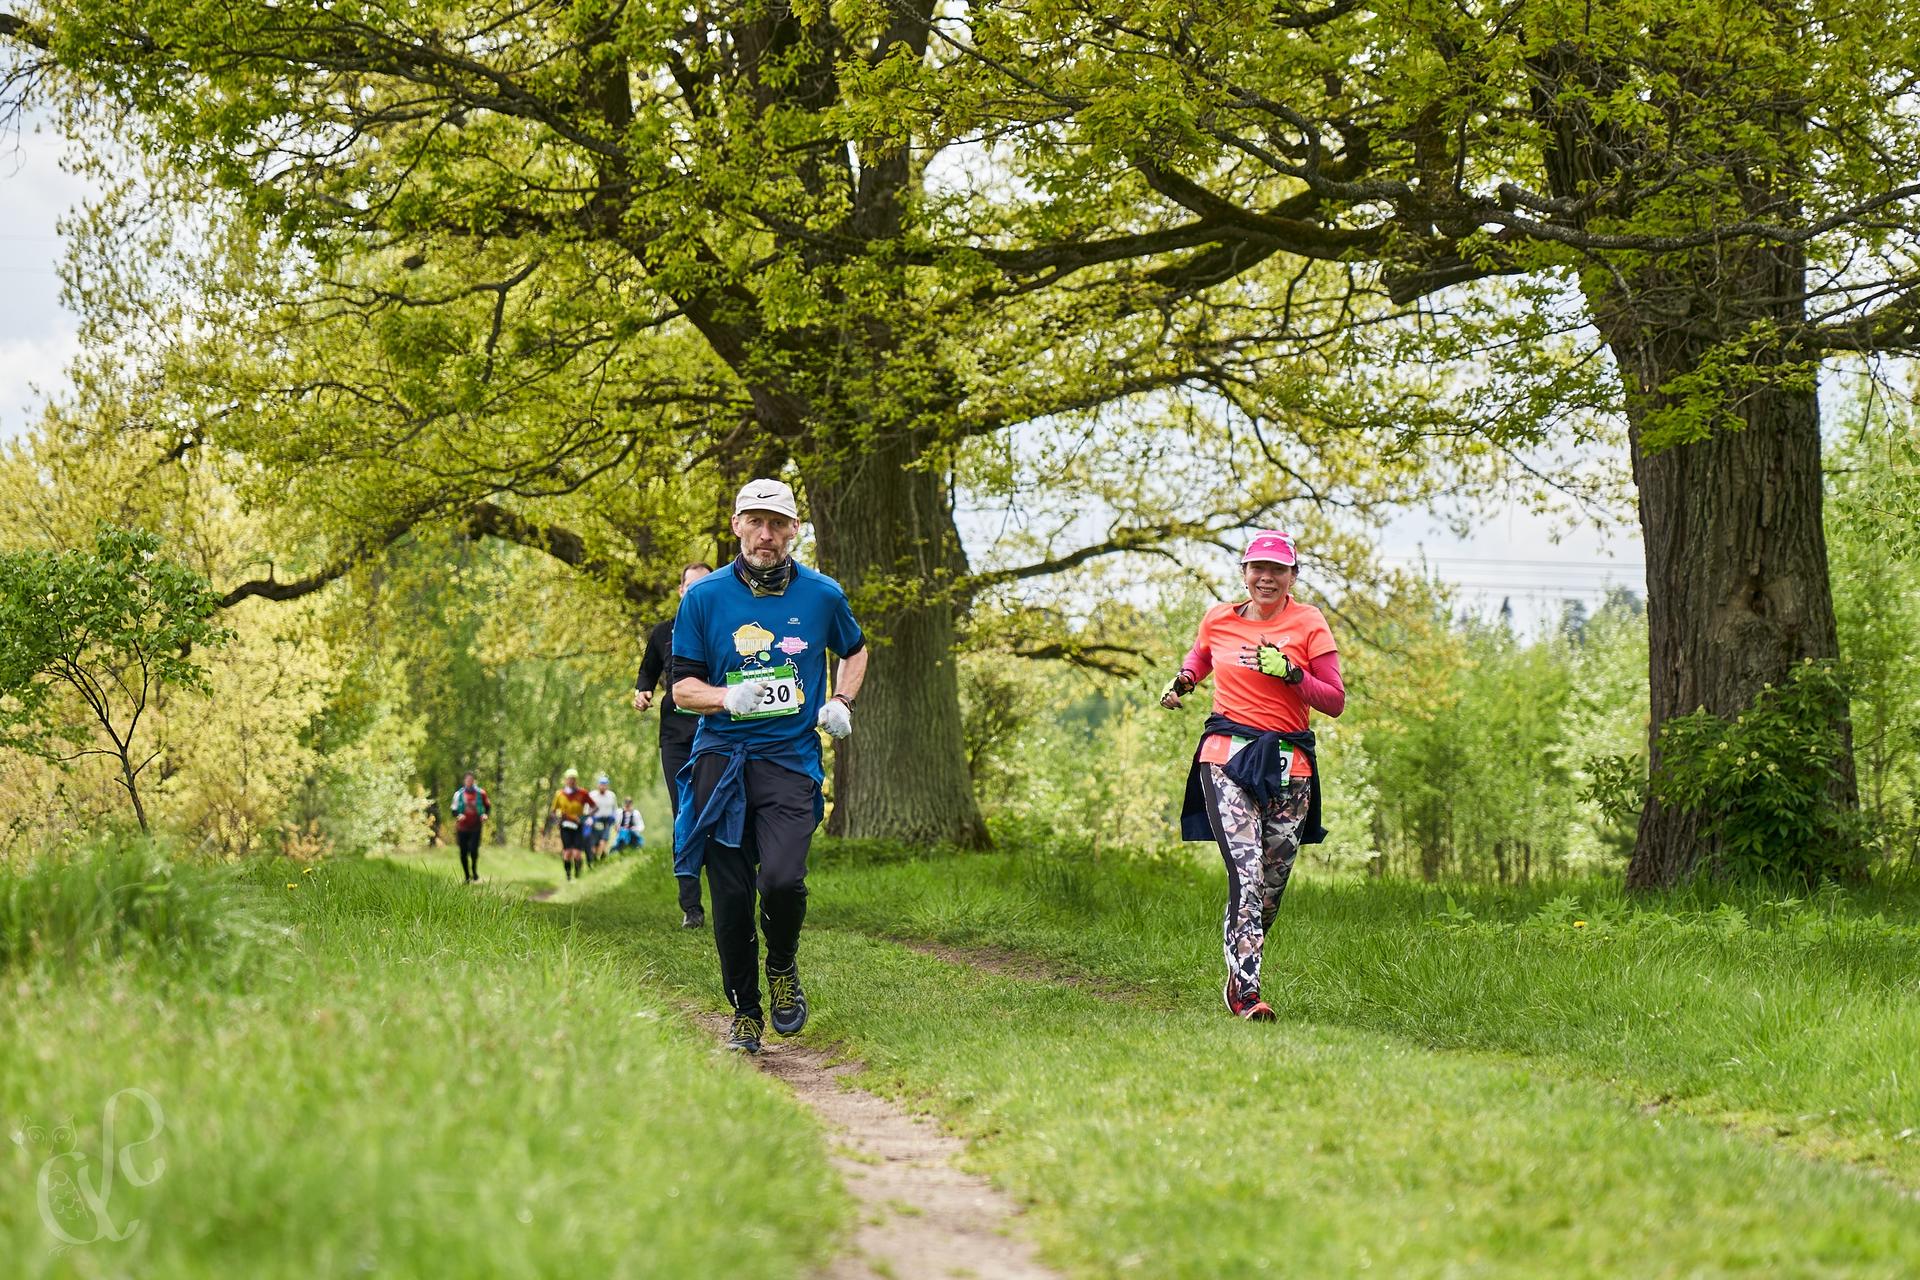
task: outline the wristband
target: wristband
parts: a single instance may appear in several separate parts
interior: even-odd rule
[[[830,697],[829,701],[837,700],[842,702],[850,709],[854,706],[854,699],[850,696],[840,693],[836,693]]]

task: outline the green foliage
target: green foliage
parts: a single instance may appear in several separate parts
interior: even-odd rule
[[[146,824],[136,780],[152,755],[135,765],[133,741],[148,704],[167,688],[206,689],[206,670],[197,654],[225,642],[229,633],[215,621],[220,600],[202,576],[160,554],[162,540],[150,532],[101,526],[90,550],[0,552],[0,744],[54,759],[108,752],[79,745],[102,734],[121,764],[121,779],[143,828]]]
[[[1706,349],[1690,369],[1675,375],[1658,388],[1658,406],[1644,412],[1641,429],[1641,445],[1651,453],[1707,440],[1717,432],[1743,429],[1747,424],[1739,411],[1768,389],[1811,395],[1817,392],[1817,361],[1783,362],[1771,354],[1782,341],[1777,323],[1759,320],[1740,333]]]
[[[52,696],[62,685],[79,695],[110,732],[123,702],[134,717],[158,687],[206,688],[206,671],[192,651],[218,645],[226,634],[214,621],[219,602],[204,578],[160,555],[161,539],[143,531],[101,527],[91,550],[0,552],[0,691],[7,713],[1,745],[37,751],[51,750],[51,741],[83,739],[88,727],[58,719]]]
[[[1829,549],[1838,628],[1850,680],[1854,757],[1862,808],[1871,823],[1869,833],[1883,863],[1920,867],[1920,542],[1913,534],[1919,526],[1920,458],[1909,459],[1904,447],[1913,434],[1912,412],[1894,412],[1876,388],[1870,388],[1846,421],[1842,438],[1830,448]]]
[[[1444,875],[1514,882],[1622,864],[1631,844],[1630,814],[1597,802],[1595,757],[1612,756],[1616,777],[1630,777],[1634,749],[1646,733],[1645,622],[1636,599],[1620,593],[1580,623],[1524,641],[1504,625],[1468,620],[1439,626],[1432,641],[1412,650],[1401,645],[1356,646],[1346,660],[1352,697],[1341,730],[1363,735],[1375,868],[1434,879]]]
[[[1586,763],[1587,779],[1580,796],[1608,820],[1623,825],[1638,817],[1644,807],[1647,793],[1647,771],[1644,757],[1638,754],[1616,754],[1589,757]]]
[[[535,5],[506,12],[445,0],[400,8],[154,0],[57,0],[36,13],[70,120],[135,157],[88,224],[79,268],[89,354],[86,406],[154,439],[233,456],[248,500],[292,513],[301,572],[369,558],[425,527],[514,540],[618,587],[632,614],[652,611],[679,558],[705,549],[716,529],[713,498],[750,470],[795,472],[812,510],[847,513],[818,544],[824,567],[871,604],[876,643],[923,613],[942,636],[993,588],[1099,558],[1213,539],[1277,513],[1365,525],[1385,502],[1488,487],[1522,471],[1460,424],[1469,417],[1505,444],[1538,438],[1543,418],[1607,395],[1555,316],[1402,379],[1391,341],[1351,347],[1345,332],[1391,314],[1342,260],[1302,264],[1267,244],[1249,253],[1233,220],[1193,219],[1111,153],[1130,145],[1200,156],[1215,148],[1200,99],[1124,68],[1104,70],[1083,115],[1101,153],[1058,145],[1069,126],[1055,106],[1032,118],[1026,57],[977,59],[960,50],[1020,47],[1018,8],[882,20],[883,5]],[[954,792],[953,826],[971,831],[950,704],[903,732],[882,709],[907,668],[880,663],[851,757],[896,737],[855,779],[898,768],[926,792]],[[1022,519],[970,566],[954,516],[958,489],[984,502],[1069,508],[1073,520]],[[1519,413],[1504,392],[1449,402],[1481,350],[1502,367],[1538,370],[1551,389]],[[479,739],[452,724],[424,746],[428,774]],[[935,740],[940,748],[913,759],[900,743]]]
[[[1729,719],[1702,711],[1669,720],[1661,731],[1652,793],[1663,803],[1697,815],[1721,870],[1737,876],[1816,883],[1826,877],[1853,878],[1864,866],[1857,816],[1834,802],[1835,788],[1849,762],[1835,709],[1846,704],[1849,685],[1839,665],[1808,660],[1792,669],[1784,686],[1768,685],[1745,711]]]

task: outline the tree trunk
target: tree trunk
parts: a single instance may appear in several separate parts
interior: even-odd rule
[[[1660,770],[1659,732],[1669,718],[1703,709],[1720,716],[1738,715],[1768,683],[1777,683],[1800,659],[1836,657],[1838,644],[1822,517],[1823,500],[1817,395],[1808,381],[1787,377],[1778,355],[1763,350],[1751,356],[1760,376],[1727,399],[1709,439],[1651,451],[1642,443],[1646,428],[1675,400],[1660,389],[1693,372],[1717,343],[1743,336],[1755,321],[1777,321],[1790,333],[1800,318],[1805,266],[1792,251],[1764,249],[1686,273],[1691,322],[1650,328],[1611,295],[1594,299],[1596,316],[1620,367],[1627,394],[1630,447],[1647,563],[1650,703],[1649,762]],[[1626,877],[1630,888],[1669,887],[1689,876],[1714,851],[1707,847],[1699,816],[1677,811],[1648,798]],[[1849,748],[1833,803],[1856,804]],[[1679,290],[1645,280],[1640,296],[1672,302]]]
[[[138,792],[136,778],[126,751],[122,747],[119,757],[123,772],[122,782],[128,793],[140,829],[143,834],[150,834],[150,829],[143,803]]]
[[[494,792],[504,801],[506,768],[505,758],[506,748],[504,741],[496,741],[494,755],[495,766],[493,780]],[[504,846],[505,842],[503,815],[496,812],[492,820],[493,845]]]
[[[913,844],[949,843],[982,848],[988,841],[965,764],[956,657],[956,612],[951,589],[961,552],[944,482],[939,473],[914,468],[916,451],[905,433],[878,439],[851,457],[803,466],[809,517],[814,527],[820,567],[847,589],[872,650],[871,666],[854,715],[854,734],[833,747],[833,809],[827,828],[834,835],[883,838]]]

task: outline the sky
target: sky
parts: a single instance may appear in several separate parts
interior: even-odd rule
[[[1517,628],[1527,634],[1558,619],[1566,599],[1578,598],[1595,607],[1613,586],[1645,589],[1639,533],[1630,521],[1603,532],[1534,513],[1517,503],[1485,514],[1464,538],[1439,518],[1413,511],[1390,525],[1379,550],[1390,566],[1421,565],[1454,586],[1460,607],[1489,615],[1510,599]],[[60,166],[68,141],[42,124],[0,141],[0,443],[26,431],[49,395],[58,396],[65,385],[65,369],[77,349],[77,318],[61,303],[58,265],[62,252],[58,223],[89,196],[89,185]]]
[[[0,139],[0,440],[10,439],[30,425],[45,394],[64,387],[64,370],[77,349],[77,320],[60,303],[58,220],[87,197],[88,186],[59,166],[66,140],[48,132],[28,132]]]

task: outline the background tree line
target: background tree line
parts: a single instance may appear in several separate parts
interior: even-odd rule
[[[459,776],[470,767],[496,795],[496,840],[531,841],[561,769],[607,770],[663,839],[667,815],[650,723],[626,705],[641,636],[605,582],[492,539],[407,540],[366,570],[290,604],[254,600],[225,611],[231,641],[204,651],[205,685],[161,692],[136,745],[157,755],[147,796],[159,825],[220,853],[380,849],[425,841]],[[1333,836],[1308,861],[1331,873],[1515,881],[1624,870],[1646,786],[1645,602],[1618,590],[1592,611],[1576,603],[1539,632],[1517,630],[1509,616],[1465,610],[1440,583],[1404,571],[1371,577],[1309,576],[1301,589],[1333,616],[1352,695],[1346,717],[1322,724]],[[1090,567],[1049,585],[1046,600],[1070,646],[1053,656],[1015,656],[1016,642],[986,633],[958,659],[965,769],[996,839],[1091,859],[1178,856],[1177,810],[1201,706],[1170,715],[1155,704],[1163,671],[1185,648],[1200,612],[1231,585],[1169,565],[1150,573]],[[1920,623],[1915,549],[1885,536],[1886,492],[1904,482],[1899,446],[1909,429],[1876,399],[1843,417],[1828,507],[1836,600],[1865,822],[1847,849],[1821,855],[1896,870],[1920,863]],[[147,526],[196,572],[217,577],[257,532],[203,458],[156,487],[135,483],[152,464],[137,442],[61,437],[52,423],[0,460],[8,545],[48,549],[82,544],[103,520]],[[29,850],[73,830],[130,816],[112,759],[56,767],[27,753],[0,752],[0,828],[10,849]]]

